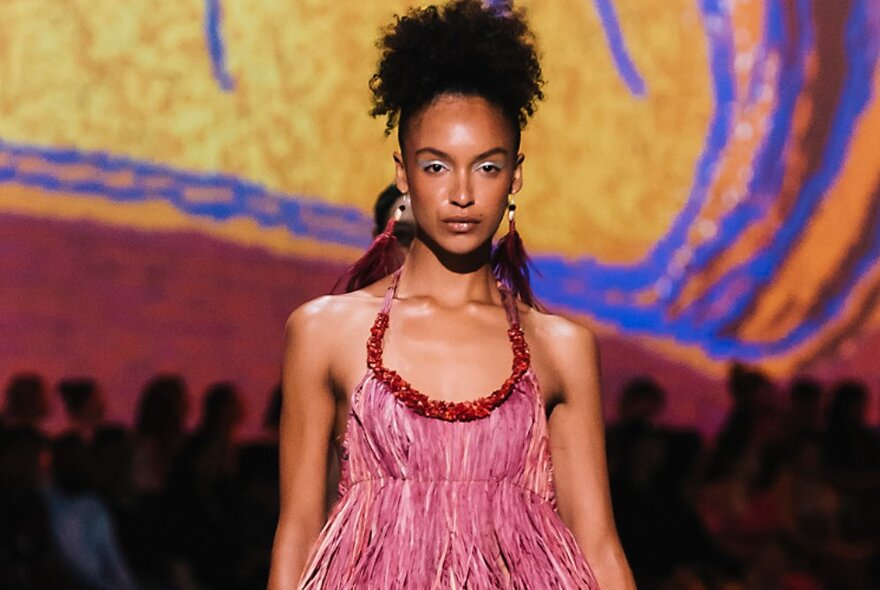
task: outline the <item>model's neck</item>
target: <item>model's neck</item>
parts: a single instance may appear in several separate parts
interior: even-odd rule
[[[489,259],[490,245],[466,256],[451,255],[447,253],[438,256],[435,250],[417,239],[413,243],[407,258],[397,293],[403,297],[420,296],[430,297],[445,306],[454,306],[475,301],[490,301],[495,298],[497,290]]]

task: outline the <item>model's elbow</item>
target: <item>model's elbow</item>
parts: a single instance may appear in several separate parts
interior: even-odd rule
[[[589,533],[576,534],[580,546],[597,579],[600,588],[627,590],[636,589],[632,574],[615,529],[611,528],[603,531],[593,530]]]
[[[321,517],[291,518],[281,517],[279,521],[273,544],[268,590],[290,590],[296,588],[303,575],[309,553],[320,531]]]

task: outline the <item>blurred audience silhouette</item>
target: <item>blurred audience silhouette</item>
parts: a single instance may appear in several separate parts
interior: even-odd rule
[[[63,430],[54,440],[43,431],[50,391],[41,375],[23,372],[9,380],[0,416],[0,589],[93,589],[194,590],[259,588],[265,585],[278,508],[278,435],[282,400],[280,384],[271,390],[259,435],[244,442],[238,439],[244,413],[242,394],[232,382],[216,382],[203,391],[198,426],[187,432],[190,392],[182,375],[158,374],[142,387],[133,428],[105,422],[102,386],[89,376],[63,379],[56,386],[66,418]],[[608,464],[618,530],[641,589],[868,589],[880,587],[880,438],[867,419],[869,391],[865,384],[849,380],[829,384],[799,376],[784,388],[753,367],[734,363],[727,375],[731,408],[716,437],[704,440],[697,430],[664,426],[663,413],[671,397],[659,382],[647,376],[634,377],[621,391],[616,419],[607,429]],[[328,505],[335,489],[331,469]]]
[[[21,429],[26,428],[40,431],[42,423],[49,411],[49,402],[43,378],[33,373],[21,373],[12,378],[6,390],[2,413],[0,417],[0,428],[9,429]]]
[[[880,587],[878,567],[880,536],[878,433],[867,424],[868,387],[850,380],[834,384],[828,401],[822,382],[804,376],[793,379],[784,396],[779,386],[757,369],[734,363],[727,380],[731,408],[716,438],[705,442],[693,431],[657,426],[667,395],[657,383],[645,376],[633,380],[622,391],[617,421],[609,427],[607,439],[614,506],[621,536],[641,589],[713,588],[772,589],[867,589]]]
[[[61,381],[57,387],[67,420],[67,431],[78,436],[88,442],[93,441],[95,435],[104,418],[105,408],[103,394],[93,379],[85,378],[69,378]]]

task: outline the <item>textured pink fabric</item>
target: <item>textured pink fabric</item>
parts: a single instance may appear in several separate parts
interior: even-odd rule
[[[452,422],[420,416],[400,402],[386,386],[368,371],[353,395],[344,444],[340,496],[309,556],[300,588],[329,590],[357,588],[395,589],[595,589],[599,587],[573,536],[558,515],[544,407],[535,375],[530,368],[508,397],[485,418],[467,422]],[[516,310],[508,293],[502,289],[510,322],[517,322]],[[390,308],[395,280],[385,300],[384,311]]]

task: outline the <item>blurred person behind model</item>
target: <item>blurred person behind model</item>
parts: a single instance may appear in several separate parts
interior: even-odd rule
[[[22,428],[31,428],[42,433],[42,424],[49,412],[49,402],[44,379],[37,373],[23,372],[13,376],[7,385],[3,407],[0,417],[0,430],[12,430]]]
[[[399,190],[395,183],[391,183],[379,194],[374,205],[374,219],[373,238],[377,237],[385,228],[389,221],[399,209],[401,215],[394,224],[393,233],[404,254],[408,252],[417,231],[415,220],[412,214],[411,208],[408,204],[408,197]]]
[[[103,423],[105,412],[105,404],[103,392],[94,379],[83,377],[63,379],[57,386],[57,390],[61,399],[67,421],[66,434],[76,434],[89,444],[93,442],[97,431]]]
[[[172,551],[190,565],[197,580],[208,589],[239,588],[237,565],[242,554],[240,506],[238,483],[239,454],[236,436],[243,417],[243,410],[239,392],[233,383],[219,382],[209,385],[204,396],[201,421],[183,449],[173,470],[168,487],[169,506],[175,527]]]

